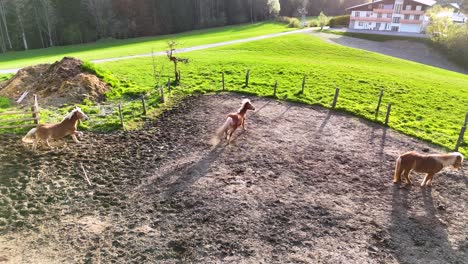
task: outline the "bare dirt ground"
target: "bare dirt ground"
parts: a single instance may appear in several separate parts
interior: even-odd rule
[[[0,221],[0,262],[15,263],[467,263],[468,253],[467,169],[457,172],[445,171],[436,177],[432,188],[393,186],[392,176],[395,159],[400,153],[410,150],[437,152],[431,146],[365,121],[321,108],[279,102],[263,98],[250,98],[258,111],[249,115],[247,132],[236,132],[237,139],[233,145],[221,144],[214,148],[209,143],[214,131],[224,122],[224,115],[239,108],[241,96],[230,94],[190,97],[138,131],[103,134],[85,133],[79,146],[70,140],[62,148],[33,152],[21,145],[19,137],[1,136],[0,163],[1,172]],[[87,186],[80,163],[85,169],[94,186]],[[422,175],[413,175],[417,183],[421,181]]]
[[[423,43],[415,41],[398,40],[386,41],[380,42],[332,34],[319,32],[313,32],[309,34],[319,37],[327,42],[341,45],[353,48],[356,48],[387,55],[428,65],[440,68],[465,74],[468,74],[468,70],[463,68],[448,60],[445,56],[435,49]]]

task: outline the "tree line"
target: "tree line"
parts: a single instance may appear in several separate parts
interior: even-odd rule
[[[307,6],[309,15],[317,15],[323,10],[328,14],[339,14],[344,13],[344,8],[353,4],[365,2],[367,0],[0,0],[0,52],[6,52],[12,50],[22,50],[91,42],[107,38],[115,38],[122,39],[145,36],[174,33],[196,29],[235,24],[261,21],[273,18],[279,13],[286,16],[295,16],[298,8]]]

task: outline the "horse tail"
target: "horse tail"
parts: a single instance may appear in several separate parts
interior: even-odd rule
[[[223,136],[223,135],[229,128],[233,123],[233,119],[230,117],[228,117],[225,122],[221,127],[217,129],[216,133],[211,142],[213,145],[217,145],[221,140]]]
[[[32,137],[36,132],[37,128],[32,128],[22,139],[23,142],[26,143],[31,143],[33,142]]]
[[[396,183],[400,181],[400,177],[402,172],[401,169],[401,157],[400,155],[396,161],[394,175],[393,182]]]

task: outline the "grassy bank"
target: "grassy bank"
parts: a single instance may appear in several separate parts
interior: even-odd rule
[[[364,51],[328,44],[312,36],[296,35],[183,54],[191,59],[191,63],[181,66],[182,82],[179,92],[187,93],[219,91],[221,87],[221,72],[225,72],[226,86],[230,91],[241,92],[263,96],[272,96],[273,82],[278,80],[278,98],[329,107],[333,99],[335,87],[341,88],[337,108],[371,120],[375,119],[375,109],[380,89],[384,89],[383,106],[391,102],[393,107],[390,123],[390,127],[407,134],[450,148],[454,146],[468,106],[468,76],[416,63]],[[152,61],[148,58],[108,63],[100,65],[114,73],[118,78],[130,81],[143,92],[152,91],[154,84],[152,73]],[[246,69],[250,69],[250,80],[249,87],[243,87]],[[305,93],[300,93],[302,78],[305,73],[307,77]],[[381,107],[376,122],[383,122],[385,107]],[[165,67],[166,75],[170,75],[171,68],[169,64]],[[162,65],[167,62],[161,58],[156,63]],[[467,155],[466,144],[463,151]]]
[[[180,44],[179,48],[201,45],[252,37],[291,30],[281,23],[269,22],[262,22],[260,23],[230,26],[192,31],[178,34],[120,40],[113,39],[100,41],[95,43],[55,47],[17,52],[11,52],[0,55],[0,68],[3,69],[23,67],[43,63],[50,63],[59,60],[65,56],[70,56],[79,58],[83,60],[91,60],[127,56],[147,53],[166,50],[168,40],[177,40]]]

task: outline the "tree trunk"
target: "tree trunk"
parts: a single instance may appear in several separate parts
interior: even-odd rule
[[[8,25],[7,25],[5,9],[4,5],[3,0],[0,0],[0,14],[4,27],[5,33],[9,48],[12,49],[13,49],[11,41],[9,34]]]
[[[20,14],[20,11],[18,5],[16,5],[16,9],[17,17],[19,22],[21,33],[22,38],[25,51],[26,50],[29,50],[25,32],[24,29],[22,21]]]

